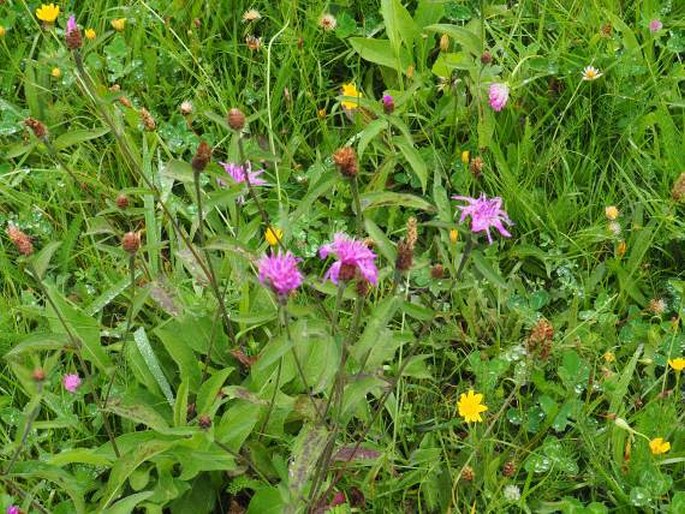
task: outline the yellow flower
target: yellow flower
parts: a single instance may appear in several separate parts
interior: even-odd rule
[[[96,33],[94,29],[90,28],[89,28],[85,30],[85,35],[86,39],[90,40],[94,40],[96,37]]]
[[[480,413],[488,410],[488,407],[482,403],[483,399],[483,394],[475,394],[473,390],[469,390],[467,394],[462,393],[457,404],[459,415],[463,417],[466,422],[481,422],[483,421]]]
[[[449,233],[449,236],[450,242],[455,245],[458,240],[459,233],[458,232],[456,229],[451,229]]]
[[[470,154],[469,150],[463,150],[461,154],[461,161],[464,165],[468,165],[470,160]]]
[[[615,362],[616,358],[614,353],[610,351],[608,351],[603,354],[603,358],[606,363],[610,363]]]
[[[0,38],[4,37],[6,33],[6,31],[5,27],[0,25]]]
[[[52,3],[48,4],[42,4],[36,11],[36,15],[39,20],[44,22],[50,24],[54,23],[58,16],[60,11],[60,8]]]
[[[607,206],[605,209],[605,214],[608,220],[613,221],[617,219],[619,215],[619,211],[616,206],[610,205],[612,206]]]
[[[60,69],[61,68],[55,67],[51,70],[51,76],[55,79],[57,79],[61,78],[62,74],[62,73]]]
[[[111,25],[114,30],[118,32],[120,32],[124,31],[126,23],[126,18],[119,18],[111,21]]]
[[[265,232],[265,239],[270,246],[276,246],[282,240],[283,232],[280,228],[276,227],[268,227]]]
[[[659,437],[654,439],[650,440],[649,445],[652,455],[658,455],[663,454],[669,451],[671,447],[670,442],[666,441],[663,438]]]
[[[685,369],[685,358],[681,357],[678,358],[674,359],[670,359],[669,358],[668,363],[674,370],[679,372]]]
[[[350,83],[348,84],[343,84],[342,89],[342,95],[348,97],[360,98],[364,95],[356,89],[356,84]],[[346,100],[341,102],[342,108],[353,110],[358,108],[359,104],[358,100],[352,101]]]
[[[582,80],[587,81],[592,81],[597,79],[603,75],[603,73],[593,66],[586,66],[582,73]]]

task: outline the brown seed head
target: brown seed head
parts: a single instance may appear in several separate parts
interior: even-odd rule
[[[261,38],[253,35],[248,35],[245,39],[248,49],[252,51],[258,51],[261,47]]]
[[[476,156],[470,161],[469,168],[470,171],[475,178],[479,178],[481,176],[485,163],[481,156]]]
[[[132,232],[127,232],[122,239],[122,247],[127,253],[131,254],[135,254],[139,249],[141,244],[141,240],[140,233]]]
[[[228,111],[227,120],[229,125],[232,130],[240,131],[244,129],[246,119],[244,113],[240,110],[236,108],[233,108]]]
[[[551,323],[547,319],[541,318],[536,324],[531,331],[530,340],[534,342],[539,342],[552,340],[554,335],[554,329]]]
[[[26,126],[32,130],[34,134],[37,138],[42,139],[47,136],[47,129],[43,123],[33,118],[29,117],[24,122]]]
[[[203,429],[207,429],[212,426],[212,421],[210,417],[207,415],[203,415],[199,416],[198,421],[199,426]]]
[[[407,220],[407,224],[406,226],[407,230],[406,241],[411,250],[413,250],[417,241],[418,237],[417,220],[416,218],[412,216]]]
[[[652,298],[648,305],[648,311],[652,314],[656,316],[660,316],[664,314],[667,309],[667,305],[666,301],[662,298]]]
[[[445,274],[444,271],[444,267],[440,264],[436,264],[431,268],[430,273],[432,278],[435,279],[440,279],[444,278]]]
[[[154,119],[148,110],[144,108],[140,108],[140,114],[143,125],[146,131],[153,132],[156,128],[156,123]]]
[[[129,205],[129,198],[124,194],[122,193],[117,196],[116,200],[116,204],[119,209],[126,209]]]
[[[20,254],[25,256],[29,256],[33,253],[34,249],[30,237],[14,225],[11,224],[7,226],[6,232],[8,236],[17,249]]]
[[[678,178],[675,182],[672,189],[672,198],[677,202],[681,202],[685,201],[685,172],[683,172]]]
[[[467,465],[468,466],[465,466],[461,473],[461,478],[466,481],[469,482],[473,481],[475,477],[475,473],[472,467]]]
[[[203,139],[199,145],[193,158],[191,164],[194,171],[198,173],[204,170],[209,162],[211,158],[212,154],[212,149]]]
[[[603,37],[607,38],[611,36],[613,28],[611,23],[605,23],[600,29],[600,35]]]
[[[507,461],[504,465],[502,470],[502,474],[506,477],[511,477],[515,474],[516,470],[516,466],[514,462],[512,461]]]
[[[41,382],[45,380],[46,376],[44,369],[40,368],[35,368],[32,374],[32,377],[35,382]]]
[[[342,175],[348,178],[352,178],[358,174],[358,164],[356,152],[353,147],[342,147],[333,154],[333,161],[338,168]]]
[[[413,261],[413,250],[409,245],[406,240],[398,242],[397,248],[396,269],[401,272],[407,271],[411,268]]]
[[[125,96],[120,96],[118,99],[119,103],[123,106],[127,108],[132,108],[132,104],[129,98]]]
[[[493,59],[493,58],[492,54],[488,51],[487,50],[482,53],[482,54],[480,58],[482,64],[485,65],[492,63]]]

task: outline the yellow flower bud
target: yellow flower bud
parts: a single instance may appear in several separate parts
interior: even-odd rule
[[[469,150],[463,150],[461,154],[461,160],[464,165],[468,165],[470,160],[470,154]]]
[[[265,232],[265,239],[270,246],[274,246],[278,245],[280,240],[282,240],[283,232],[280,228],[276,227],[268,227]]]
[[[605,214],[608,220],[613,221],[617,219],[619,215],[619,211],[617,207],[612,205],[613,206],[607,206],[605,209]]]
[[[61,68],[55,67],[51,70],[51,76],[55,79],[57,79],[61,78],[62,74],[62,73],[60,69]]]
[[[459,235],[458,231],[455,229],[451,229],[449,233],[449,238],[451,243],[454,244],[458,241]]]

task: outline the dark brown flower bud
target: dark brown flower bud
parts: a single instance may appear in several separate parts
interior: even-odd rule
[[[144,108],[140,108],[140,114],[143,125],[146,131],[153,132],[156,128],[156,123],[154,119],[148,110]]]
[[[229,125],[233,130],[240,131],[244,128],[246,120],[244,113],[240,110],[236,108],[233,108],[228,111],[227,120]]]
[[[466,481],[470,482],[474,480],[475,476],[475,473],[472,467],[467,465],[468,466],[465,466],[461,473],[461,478]]]
[[[33,253],[34,249],[30,237],[14,225],[11,224],[7,227],[6,232],[8,236],[17,249],[19,253],[25,256],[29,256]]]
[[[515,474],[516,470],[516,466],[514,462],[512,461],[507,461],[504,465],[502,470],[502,474],[506,477],[511,477]]]
[[[413,260],[413,251],[409,244],[405,240],[398,242],[397,248],[396,269],[401,272],[406,272],[411,268]]]
[[[47,129],[43,123],[33,118],[29,117],[24,122],[26,126],[32,130],[34,134],[37,138],[42,139],[47,136]]]
[[[353,147],[343,147],[335,152],[333,155],[333,161],[343,176],[351,178],[358,174],[358,164],[356,152]]]
[[[681,202],[685,201],[685,172],[683,172],[678,178],[675,182],[672,189],[672,198],[677,202]]]
[[[479,178],[481,176],[485,163],[481,156],[476,156],[470,161],[469,168],[470,171],[475,178]]]
[[[129,205],[129,201],[128,196],[122,193],[117,196],[116,200],[116,204],[119,209],[126,209]]]
[[[194,171],[198,173],[204,170],[209,162],[211,158],[212,154],[212,150],[210,146],[203,140],[202,140],[199,145],[193,158],[191,164]]]
[[[445,274],[444,271],[444,267],[440,264],[436,264],[431,268],[430,273],[432,278],[435,279],[440,279],[444,278]]]
[[[134,254],[140,249],[141,241],[140,234],[135,232],[128,232],[123,236],[122,241],[122,247],[127,253]]]
[[[493,58],[492,54],[488,51],[487,50],[482,53],[482,54],[480,58],[482,64],[487,65],[491,63],[492,63]]]
[[[35,368],[32,374],[32,377],[35,382],[41,382],[45,380],[46,376],[45,371],[41,368]]]
[[[547,320],[543,318],[538,321],[531,331],[530,337],[531,341],[538,342],[552,340],[554,335],[554,329],[551,323]]]
[[[131,108],[132,106],[132,104],[130,100],[126,97],[124,96],[122,96],[118,98],[119,103],[125,107],[127,108]]]
[[[66,32],[65,39],[66,45],[69,50],[74,50],[78,49],[82,47],[82,38],[80,30],[78,27]]]
[[[212,422],[211,418],[207,415],[200,415],[198,419],[198,422],[199,426],[203,429],[207,429],[211,427],[212,423]]]

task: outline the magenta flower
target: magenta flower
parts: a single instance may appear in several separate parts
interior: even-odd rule
[[[394,102],[394,98],[389,94],[384,94],[382,97],[382,101],[384,109],[384,110],[387,114],[391,114],[394,110],[395,106]]]
[[[492,83],[489,88],[489,103],[493,110],[497,112],[501,111],[507,103],[509,95],[509,88],[506,84],[502,83]]]
[[[375,264],[375,260],[376,256],[362,241],[358,241],[342,233],[335,233],[333,242],[322,246],[319,251],[319,254],[322,259],[327,258],[329,254],[333,253],[338,260],[331,267],[324,277],[331,280],[334,284],[338,284],[338,280],[347,280],[353,278],[357,270],[369,283],[376,284],[378,280],[378,271]]]
[[[511,237],[511,235],[504,227],[503,222],[509,225],[513,225],[507,214],[502,208],[502,200],[499,196],[489,199],[482,193],[478,199],[470,197],[456,196],[452,196],[453,199],[467,201],[468,205],[458,207],[461,211],[460,223],[464,221],[467,216],[471,216],[471,229],[473,233],[486,231],[489,243],[493,242],[490,232],[491,227],[496,228],[502,236]]]
[[[265,172],[261,169],[253,172],[249,161],[244,167],[234,163],[226,163],[220,162],[229,176],[237,183],[245,183],[248,178],[250,185],[254,186],[265,185],[266,181],[258,177]]]
[[[72,14],[68,19],[66,27],[66,35],[68,35],[74,31],[78,29],[75,19],[75,16]]]
[[[15,505],[9,505],[6,510],[6,514],[21,514],[21,511],[19,507]]]
[[[297,266],[299,260],[288,251],[284,254],[279,253],[276,255],[265,255],[258,261],[259,277],[259,281],[263,284],[270,286],[279,296],[286,296],[300,286],[303,282],[303,276]]]
[[[663,23],[658,19],[652,19],[649,24],[649,28],[650,32],[655,33],[659,31],[663,28]]]
[[[78,374],[68,374],[63,377],[63,385],[66,390],[71,393],[75,393],[81,384],[81,380]]]

